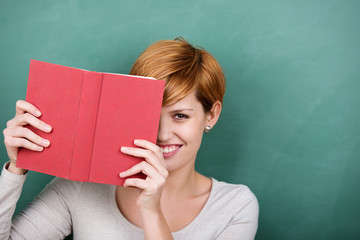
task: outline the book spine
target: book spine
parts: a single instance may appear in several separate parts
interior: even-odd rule
[[[75,137],[71,168],[69,175],[69,179],[77,181],[88,181],[91,162],[91,157],[92,153],[94,136],[96,125],[97,115],[102,82],[102,73],[86,71],[84,71],[83,80],[83,85],[82,89],[78,115],[76,132]]]

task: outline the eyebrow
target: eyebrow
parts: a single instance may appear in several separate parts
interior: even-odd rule
[[[186,111],[194,111],[194,109],[190,108],[179,108],[181,109],[176,109],[169,112],[172,113]]]

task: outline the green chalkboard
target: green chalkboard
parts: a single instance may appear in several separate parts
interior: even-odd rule
[[[50,0],[0,0],[0,124],[4,128],[8,119],[13,117],[16,100],[25,98],[29,62],[31,58],[69,66],[97,71],[127,73],[137,56],[153,41],[182,36],[194,45],[201,46],[213,53],[223,67],[227,78],[227,89],[221,119],[212,131],[205,136],[197,161],[197,170],[224,181],[247,184],[257,196],[260,204],[259,230],[256,239],[319,240],[360,239],[360,66],[360,2],[355,0],[255,0],[218,0],[173,1],[77,0],[60,1]],[[16,211],[24,208],[52,177],[37,173],[30,173]],[[8,159],[3,144],[0,148],[1,165]]]

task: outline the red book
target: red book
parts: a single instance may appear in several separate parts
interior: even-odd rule
[[[17,167],[40,172],[77,181],[94,182],[117,185],[122,185],[126,179],[119,178],[119,173],[144,160],[124,154],[120,150],[121,146],[135,146],[133,143],[134,139],[143,139],[156,143],[164,86],[164,82],[150,78],[127,75],[95,72],[38,61],[31,59],[26,99],[42,112],[40,119],[53,127],[52,132],[46,133],[29,126],[31,130],[42,137],[50,140],[51,144],[41,152],[37,152],[22,148],[18,152]],[[145,177],[141,173],[137,177]]]

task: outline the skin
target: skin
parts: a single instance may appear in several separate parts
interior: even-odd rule
[[[35,151],[42,151],[44,148],[49,146],[50,144],[49,140],[43,138],[37,135],[28,129],[23,127],[28,124],[45,132],[51,132],[52,127],[37,118],[41,116],[41,113],[36,107],[29,103],[21,100],[16,102],[16,112],[15,117],[7,122],[7,128],[3,130],[4,138],[4,142],[10,161],[8,168],[9,171],[16,174],[22,174],[26,173],[27,169],[21,169],[16,167],[16,162],[18,150],[19,146],[25,148]]]
[[[201,143],[204,130],[206,126],[214,126],[217,121],[221,111],[222,104],[218,101],[213,104],[211,111],[206,113],[193,92],[180,101],[163,107],[161,113],[157,143],[154,144],[145,140],[137,139],[133,141],[137,148],[122,146],[121,151],[126,154],[143,158],[146,160],[119,174],[121,178],[127,178],[123,186],[118,186],[116,190],[116,199],[119,210],[133,224],[144,229],[145,239],[172,239],[171,232],[182,229],[196,217],[206,202],[211,191],[211,179],[204,176],[195,171],[195,159]],[[28,124],[45,132],[51,132],[51,127],[37,118],[42,114],[32,104],[19,100],[16,105],[16,116],[7,123],[7,127],[4,131],[4,141],[10,161],[8,171],[17,174],[24,174],[27,170],[16,167],[17,152],[19,147],[23,147],[36,151],[41,151],[51,143],[23,127]],[[138,172],[142,172],[148,176],[145,180],[130,177]],[[163,154],[162,149],[172,147],[179,149],[169,154]]]

